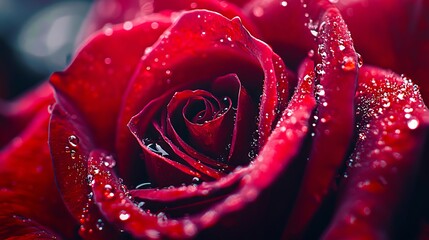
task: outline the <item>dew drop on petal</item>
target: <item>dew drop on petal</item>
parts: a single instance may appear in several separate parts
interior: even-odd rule
[[[325,91],[322,85],[318,84],[317,86],[316,84],[316,94],[319,96],[323,96],[325,95]]]
[[[363,60],[362,56],[358,53],[357,52],[358,62],[358,66],[359,68],[363,66]]]
[[[355,69],[356,65],[355,60],[351,57],[345,56],[342,63],[341,68],[346,71],[351,71]]]
[[[407,123],[408,128],[412,130],[416,129],[419,125],[419,121],[418,120],[413,118],[414,119],[409,119]]]
[[[47,110],[49,114],[52,114],[54,106],[55,105],[51,104],[49,106],[48,104]]]
[[[111,36],[113,34],[113,30],[110,26],[106,25],[103,29],[104,34],[107,36]]]
[[[96,225],[97,229],[101,231],[102,229],[103,231],[104,225],[104,221],[103,223],[102,219],[98,219]]]
[[[119,213],[119,218],[121,221],[125,221],[129,219],[130,218],[130,214],[125,211],[126,210],[121,210]]]
[[[151,28],[155,30],[156,28],[157,30],[159,26],[158,22],[152,22],[151,24]]]
[[[257,17],[262,17],[264,15],[264,11],[263,8],[262,8],[258,6],[254,8],[253,7],[252,13]]]
[[[133,23],[131,21],[127,21],[123,23],[123,29],[126,30],[131,30],[133,27]]]
[[[282,1],[281,4],[281,6],[286,7],[288,3],[286,2],[288,1]]]
[[[116,161],[114,159],[112,155],[108,155],[103,158],[103,162],[106,167],[112,168],[116,165]]]
[[[323,68],[323,65],[319,63],[319,65],[318,63],[315,67],[315,70],[317,74],[322,75],[326,73]]]
[[[113,187],[109,184],[106,184],[103,189],[103,196],[107,199],[112,199],[115,195],[113,191]]]
[[[197,177],[194,177],[192,180],[193,183],[199,183],[200,181],[201,180]]]
[[[74,135],[72,135],[68,137],[68,144],[69,142],[70,146],[74,147],[78,147],[77,146],[79,143],[79,138],[76,136]]]

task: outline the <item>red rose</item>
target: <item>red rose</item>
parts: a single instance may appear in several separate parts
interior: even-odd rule
[[[299,1],[258,1],[233,3],[202,1],[168,3],[156,1],[149,5],[143,1],[139,11],[134,1],[119,1],[111,8],[119,13],[99,18],[96,9],[105,3],[101,0],[90,17],[83,35],[100,27],[106,20],[123,23],[106,26],[89,38],[77,53],[67,69],[53,74],[50,81],[54,88],[55,102],[47,111],[43,108],[53,102],[50,90],[23,99],[13,115],[9,104],[2,109],[2,130],[15,125],[5,138],[9,143],[1,148],[0,157],[2,179],[0,197],[6,204],[0,205],[0,236],[85,238],[90,239],[152,238],[281,238],[288,239],[311,238],[339,239],[348,238],[389,239],[394,236],[417,236],[421,230],[416,225],[425,218],[419,198],[425,191],[416,177],[420,174],[421,155],[429,121],[429,113],[415,85],[408,79],[390,71],[362,64],[360,55],[356,53],[348,27],[336,6],[326,0],[303,3]],[[31,99],[36,103],[30,112],[23,104]],[[14,116],[23,116],[21,125],[11,124]],[[59,192],[52,183],[54,173]],[[49,121],[49,146],[46,145]]]

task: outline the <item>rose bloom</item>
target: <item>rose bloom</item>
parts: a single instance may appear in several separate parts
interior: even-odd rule
[[[427,200],[428,192],[426,139],[429,122],[429,112],[423,101],[429,101],[429,86],[425,72],[429,65],[429,13],[427,1],[302,1],[296,0],[212,1],[99,1],[94,3],[79,37],[81,43],[67,69],[52,74],[49,81],[13,102],[0,104],[0,239],[321,239],[425,239],[429,237]]]

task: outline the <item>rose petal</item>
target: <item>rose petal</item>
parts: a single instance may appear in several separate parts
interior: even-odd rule
[[[88,123],[88,127],[93,134],[95,143],[100,147],[113,150],[117,120],[117,116],[122,102],[123,95],[130,79],[145,49],[156,41],[161,34],[170,24],[171,19],[166,16],[157,15],[147,19],[141,19],[122,25],[106,28],[97,34],[80,50],[70,66],[63,72],[59,72],[52,75],[51,82],[55,88],[58,103],[62,105],[66,106],[65,102],[72,102]],[[151,26],[154,21],[159,26],[155,29]]]
[[[129,124],[129,128],[136,138],[142,148],[145,155],[146,168],[151,180],[159,186],[181,185],[182,183],[191,182],[194,178],[202,180],[210,180],[218,178],[223,175],[205,164],[221,167],[225,165],[209,158],[194,150],[182,140],[176,133],[170,134],[171,138],[166,136],[166,131],[161,128],[165,128],[154,122],[152,124],[157,133],[152,138],[148,131],[149,122],[159,117],[155,114],[165,108],[165,104],[171,96],[176,90],[172,89],[159,97],[153,100],[138,114],[131,119]],[[198,157],[198,162],[194,157]],[[171,173],[166,175],[167,172]],[[175,144],[172,139],[176,142]]]
[[[263,83],[261,73],[261,67],[265,75],[265,84],[271,86],[263,88],[276,93],[276,78],[273,67],[272,59],[273,53],[266,45],[251,37],[243,27],[238,19],[229,20],[214,12],[199,10],[185,13],[166,32],[144,57],[141,63],[141,67],[130,85],[124,104],[128,107],[123,109],[120,118],[119,125],[125,124],[151,100],[162,94],[167,89],[174,88],[186,82],[191,85],[206,79],[211,79],[232,72],[236,73],[253,99],[258,99],[261,94],[261,87]],[[269,135],[274,119],[271,114],[276,107],[277,95],[273,96],[267,94],[264,98],[276,98],[272,101],[263,100],[261,104],[262,108],[270,113],[269,119],[261,118],[260,124],[264,137],[261,137],[260,143]],[[126,148],[123,144],[131,141],[129,133],[120,128],[118,134],[118,149]],[[118,153],[120,157],[126,154]]]
[[[286,64],[294,69],[298,67],[301,61],[305,58],[308,51],[315,48],[313,37],[310,33],[307,26],[309,19],[305,15],[308,10],[303,6],[302,1],[294,1],[272,0],[268,1],[264,0],[253,0],[244,6],[244,10],[246,13],[261,31],[262,39],[273,47],[275,52],[280,55],[283,60]]]
[[[246,28],[250,30],[253,35],[258,36],[257,29],[244,13],[236,6],[225,1],[211,0],[189,0],[175,1],[141,0],[97,0],[90,11],[87,18],[84,23],[78,38],[78,43],[94,32],[103,28],[104,25],[115,24],[133,20],[140,17],[144,17],[154,13],[175,11],[178,12],[186,10],[205,9],[217,12],[229,18],[232,18],[237,16],[241,18]]]
[[[223,199],[212,207],[197,214],[177,219],[170,219],[164,215],[152,215],[136,206],[130,199],[126,190],[108,166],[102,162],[101,152],[92,152],[88,162],[90,171],[94,178],[93,188],[95,199],[102,212],[109,221],[131,233],[135,237],[160,238],[164,237],[187,238],[195,236],[201,229],[205,229],[219,222],[218,228],[230,220],[230,213],[239,212],[248,206],[248,203],[254,201],[262,191],[272,184],[287,167],[298,152],[303,139],[308,130],[308,121],[315,104],[311,79],[307,79],[301,81],[299,89],[288,107],[284,112],[283,116],[253,165],[245,167],[246,177],[240,181],[239,189],[234,193]],[[229,176],[242,175],[243,170]],[[166,195],[164,194],[151,195],[153,197]],[[233,220],[233,223],[237,224],[242,222]],[[165,189],[166,192],[178,191]],[[201,183],[197,188],[203,188]],[[219,184],[219,182],[206,184]]]
[[[429,2],[409,0],[405,1],[380,1],[369,0],[367,1],[340,1],[336,4],[342,13],[349,28],[353,34],[353,38],[357,51],[363,55],[366,63],[393,70],[398,73],[403,73],[415,81],[420,87],[423,98],[427,104],[429,101],[429,85],[427,79],[427,71],[429,64],[427,60],[429,53],[429,22],[427,16],[429,16]]]
[[[8,235],[6,227],[17,228],[17,234],[20,230],[24,232],[39,231],[36,229],[31,230],[31,223],[26,224],[13,217],[14,216],[36,222],[66,237],[70,237],[74,236],[73,231],[75,227],[75,223],[68,213],[56,188],[47,141],[48,136],[47,132],[49,119],[49,113],[44,108],[35,113],[34,117],[22,131],[20,134],[0,151],[0,221],[3,222],[0,232]],[[6,236],[0,234],[0,238],[6,238]]]
[[[63,200],[68,209],[73,216],[81,225],[78,233],[83,237],[90,239],[97,239],[118,236],[109,224],[105,224],[101,230],[97,225],[98,219],[103,218],[92,200],[92,196],[91,189],[88,184],[94,178],[88,173],[87,166],[87,160],[90,150],[94,148],[93,141],[85,123],[80,115],[72,114],[65,111],[60,104],[55,104],[50,122],[49,137],[49,144],[53,161],[54,168],[56,175],[56,181]],[[71,105],[66,107],[72,112],[76,112]]]
[[[20,239],[24,240],[29,239],[62,239],[60,236],[47,229],[47,228],[34,221],[31,219],[23,217],[17,215],[9,216],[3,216],[0,213],[0,237],[3,239]]]
[[[354,99],[356,87],[358,63],[358,57],[353,47],[351,38],[346,26],[339,13],[335,8],[328,8],[321,18],[318,34],[318,55],[320,59],[315,68],[317,75],[318,84],[316,88],[316,95],[318,99],[315,133],[308,163],[299,194],[285,233],[286,238],[303,234],[303,230],[317,210],[327,194],[348,149],[353,134],[354,110]]]
[[[411,185],[415,180],[415,172],[420,165],[420,156],[429,125],[429,112],[424,104],[416,87],[409,79],[403,78],[391,72],[371,67],[363,67],[359,76],[359,82],[358,93],[356,97],[359,132],[355,150],[350,159],[349,166],[346,171],[347,177],[343,179],[343,184],[334,217],[328,229],[324,235],[324,239],[338,239],[344,236],[371,239],[389,239],[397,235],[400,229],[394,227],[395,220],[398,214],[404,206],[401,204],[407,197]]]
[[[224,109],[218,99],[210,93],[204,90],[185,90],[174,94],[167,106],[167,134],[175,137],[171,138],[180,146],[184,143],[191,145],[194,149],[198,149],[200,152],[212,157],[219,157],[226,154],[226,144],[231,141],[231,136],[233,124],[233,113],[229,106],[226,111],[220,112]],[[202,123],[193,123],[186,117],[184,111],[190,107],[189,105],[192,100],[196,101],[199,100],[205,100],[208,107],[205,111],[209,114],[208,118],[203,116],[201,117],[207,119]],[[187,136],[186,140],[180,136]],[[214,107],[213,102],[217,102]],[[218,131],[223,128],[223,131]]]
[[[237,76],[234,74],[234,85],[231,86],[231,79],[225,77],[217,79],[213,87],[215,92],[220,93],[223,95],[231,96],[235,103],[236,107],[236,112],[234,118],[234,125],[232,133],[232,138],[230,143],[229,152],[227,159],[229,166],[245,165],[249,163],[250,159],[249,154],[254,146],[250,144],[253,140],[253,134],[256,129],[256,122],[252,121],[253,118],[256,121],[257,112],[256,105],[246,90],[242,85]]]
[[[243,13],[242,9],[237,7],[229,1],[207,0],[190,0],[174,1],[172,2],[160,0],[156,0],[153,2],[154,12],[171,11],[176,11],[191,10],[204,9],[219,13],[226,17],[231,19],[237,17],[239,17],[247,30],[255,37],[259,37],[259,30],[249,18],[246,14]]]
[[[14,137],[18,135],[28,124],[32,119],[33,117],[39,113],[41,109],[48,109],[49,104],[54,103],[53,92],[51,86],[46,82],[29,92],[18,99],[11,102],[2,102],[0,99],[0,149]]]

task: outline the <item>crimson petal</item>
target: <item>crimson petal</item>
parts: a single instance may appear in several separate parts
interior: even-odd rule
[[[140,111],[151,100],[162,94],[167,89],[176,88],[184,83],[195,84],[206,79],[212,79],[232,72],[237,74],[252,98],[257,99],[261,96],[261,85],[264,92],[261,102],[262,109],[260,120],[261,137],[260,146],[270,134],[275,117],[275,112],[277,105],[276,75],[273,62],[273,53],[267,45],[251,37],[238,18],[229,20],[217,13],[201,10],[196,10],[187,12],[180,16],[173,26],[164,33],[159,40],[144,57],[137,72],[126,93],[123,111],[120,115],[119,126],[125,126],[131,117]],[[130,133],[119,127],[117,141],[119,159],[127,156],[123,153],[126,149],[130,150],[131,146],[125,146],[125,143],[132,141]],[[132,161],[129,157],[126,162]],[[262,70],[264,75],[260,75]],[[266,113],[269,117],[265,118]]]
[[[31,219],[23,217],[18,215],[8,216],[4,216],[0,215],[0,237],[3,239],[18,239],[22,240],[45,239],[63,239],[59,236],[38,223]]]
[[[66,112],[61,105],[56,104],[53,110],[50,123],[49,142],[54,167],[56,175],[56,180],[64,202],[72,215],[80,224],[79,234],[83,237],[90,239],[98,239],[116,235],[112,227],[107,224],[101,229],[97,226],[98,220],[102,217],[92,200],[92,194],[88,182],[92,182],[92,176],[88,174],[87,165],[87,160],[90,150],[94,148],[93,142],[88,130],[80,115],[72,114]],[[74,112],[72,107],[68,105],[68,109]]]
[[[48,109],[48,106],[54,102],[53,93],[51,86],[46,82],[29,92],[24,94],[23,96],[12,102],[4,102],[0,100],[0,149],[14,137],[17,136],[38,113],[42,109]]]
[[[249,202],[255,201],[260,193],[273,183],[290,163],[293,158],[297,153],[308,130],[308,121],[315,104],[312,79],[307,78],[302,80],[291,102],[283,113],[282,117],[260,154],[253,164],[224,178],[226,182],[222,180],[206,184],[227,184],[235,181],[233,176],[240,176],[239,187],[235,192],[208,209],[194,215],[177,219],[170,219],[164,215],[153,215],[138,207],[129,197],[127,191],[103,159],[104,154],[99,151],[92,151],[88,162],[90,173],[94,176],[93,189],[95,200],[106,218],[111,222],[130,233],[135,237],[158,238],[166,237],[187,238],[195,236],[198,232],[216,224],[222,222],[220,226],[230,221],[228,214],[239,211],[246,207]],[[162,200],[166,193],[181,192],[177,189],[163,189],[165,193],[151,195],[154,199],[158,196]],[[207,187],[202,184],[195,187],[200,189]],[[241,221],[232,221],[239,224]],[[241,177],[244,172],[246,177]]]
[[[323,238],[328,239],[336,239],[356,237],[368,239],[390,239],[398,234],[398,229],[394,229],[394,220],[409,192],[409,184],[415,181],[415,173],[420,164],[420,155],[429,125],[429,112],[424,104],[416,87],[410,80],[399,76],[391,72],[371,67],[364,67],[360,71],[358,92],[356,96],[359,134],[355,149],[350,159],[349,166],[346,171],[347,177],[343,179],[343,184],[335,214],[331,223]]]
[[[117,121],[117,117],[122,101],[123,95],[130,79],[143,54],[145,49],[156,41],[161,34],[170,24],[171,19],[167,16],[156,15],[149,18],[139,19],[124,25],[118,25],[106,28],[99,32],[80,50],[70,66],[63,72],[54,73],[50,79],[55,89],[57,96],[57,102],[61,105],[67,106],[66,102],[72,102],[78,110],[88,123],[88,129],[91,129],[96,145],[108,149],[113,149],[115,132]],[[152,27],[153,21],[157,23],[157,28]],[[129,42],[134,44],[122,44]]]
[[[306,57],[308,50],[315,48],[314,40],[307,27],[309,20],[306,14],[308,10],[303,6],[302,1],[295,1],[273,0],[269,1],[261,0],[254,0],[250,2],[243,7],[245,12],[260,30],[261,31],[262,39],[273,47],[275,52],[280,55],[287,65],[292,67],[297,68],[302,60]]]
[[[328,8],[321,17],[317,40],[319,44],[318,51],[318,62],[315,68],[317,75],[316,95],[318,100],[315,134],[309,159],[304,175],[303,182],[287,227],[285,231],[285,237],[297,236],[303,233],[303,230],[317,210],[327,194],[348,149],[353,134],[354,114],[354,100],[357,78],[358,58],[353,46],[348,30],[337,9],[333,8]]]
[[[54,177],[48,145],[47,146],[49,114],[45,108],[41,108],[20,134],[0,151],[0,221],[2,222],[0,232],[0,238],[4,239],[10,230],[6,228],[17,229],[17,233],[34,234],[39,231],[36,222],[41,225],[45,226],[46,233],[53,231],[61,234],[65,237],[74,237],[73,231],[76,225],[63,204],[59,193],[54,182]],[[34,225],[29,221],[35,221]]]

